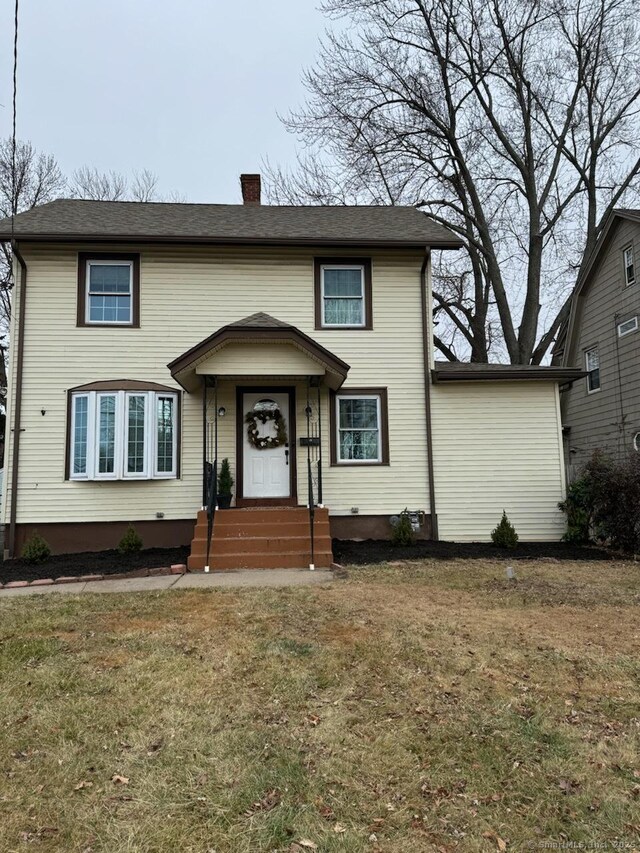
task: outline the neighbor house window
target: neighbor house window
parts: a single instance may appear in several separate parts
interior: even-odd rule
[[[628,246],[623,251],[623,261],[625,281],[626,285],[630,285],[635,283],[635,275],[634,252],[633,246]]]
[[[587,389],[589,393],[599,390],[601,386],[600,383],[600,379],[599,356],[597,348],[593,348],[585,352],[585,366],[588,374],[587,377]]]
[[[139,259],[138,255],[101,254],[91,255],[83,253],[79,257],[78,290],[78,326],[139,326]]]
[[[316,307],[316,328],[331,328],[368,329],[372,328],[371,298],[371,259],[332,259],[316,258],[315,263]]]
[[[70,455],[69,478],[78,480],[171,478],[177,476],[177,425],[178,394],[154,391],[97,390],[71,392]]]
[[[332,402],[332,465],[388,464],[387,389],[357,389],[336,394]]]
[[[636,316],[624,322],[619,324],[617,328],[619,337],[622,337],[632,332],[638,330],[638,317]]]

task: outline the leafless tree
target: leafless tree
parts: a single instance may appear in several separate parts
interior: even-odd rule
[[[56,198],[62,191],[65,185],[65,180],[53,156],[37,153],[30,143],[19,143],[16,147],[16,164],[15,183],[12,176],[12,145],[10,140],[0,140],[0,218],[10,217],[14,210],[18,212],[27,210]],[[10,244],[0,244],[0,405],[4,400],[6,385],[5,363],[6,341],[11,311],[12,269],[12,257]]]
[[[436,283],[435,308],[473,360],[487,361],[492,347],[499,347],[513,363],[540,363],[547,355],[567,310],[567,297],[584,256],[596,243],[599,223],[610,210],[636,196],[640,166],[640,44],[635,0],[325,0],[324,12],[348,22],[326,36],[317,65],[304,76],[309,95],[305,108],[285,119],[305,147],[297,169],[290,173],[267,168],[275,201],[330,203],[360,202],[416,205],[459,234],[466,246],[467,256],[451,261]],[[448,359],[457,354],[442,338],[437,344]]]

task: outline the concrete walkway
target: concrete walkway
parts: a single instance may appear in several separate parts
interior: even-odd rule
[[[141,578],[134,578],[58,584],[35,587],[19,587],[0,590],[0,600],[16,596],[50,594],[108,593],[143,592],[170,589],[211,588],[272,588],[310,585],[334,581],[333,571],[325,570],[271,569],[269,570],[241,570],[236,572],[171,575]]]

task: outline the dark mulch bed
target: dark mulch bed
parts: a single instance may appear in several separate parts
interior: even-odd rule
[[[0,564],[0,582],[5,583],[15,580],[33,580],[41,578],[55,578],[59,576],[79,576],[85,574],[115,574],[142,568],[156,568],[165,567],[175,564],[185,564],[190,551],[190,547],[153,548],[126,555],[121,554],[115,550],[52,556],[44,562],[34,565],[20,559],[11,560]]]
[[[333,539],[334,561],[344,565],[360,565],[402,560],[413,560],[426,558],[448,560],[457,558],[468,559],[498,558],[514,560],[548,558],[587,561],[623,559],[626,557],[601,548],[572,546],[565,543],[521,543],[513,550],[506,550],[487,543],[459,543],[426,541],[403,547],[394,546],[391,542],[374,540],[350,541]],[[190,551],[189,547],[164,549],[154,548],[123,556],[115,550],[51,556],[46,562],[34,565],[20,559],[0,563],[0,583],[16,580],[30,580],[89,574],[116,574],[142,568],[154,568],[186,563]]]
[[[630,557],[608,551],[602,548],[570,545],[566,543],[532,543],[520,542],[513,551],[497,547],[491,543],[458,543],[439,541],[422,541],[410,546],[396,546],[387,541],[366,540],[362,541],[350,541],[333,539],[333,560],[343,565],[362,565],[401,560],[434,559],[448,560],[457,558],[466,559],[485,559],[498,558],[514,560],[549,558],[564,560],[589,561],[626,559]]]

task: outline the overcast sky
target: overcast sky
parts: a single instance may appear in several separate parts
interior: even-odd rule
[[[161,193],[177,192],[190,201],[239,203],[239,173],[259,170],[264,157],[284,165],[294,160],[295,142],[276,117],[304,101],[300,72],[313,62],[326,23],[318,9],[316,0],[89,0],[20,0],[18,137],[32,142],[37,149],[54,155],[66,175],[83,165],[127,173],[147,167],[158,175]],[[13,12],[14,0],[0,0],[0,136],[10,136]]]

